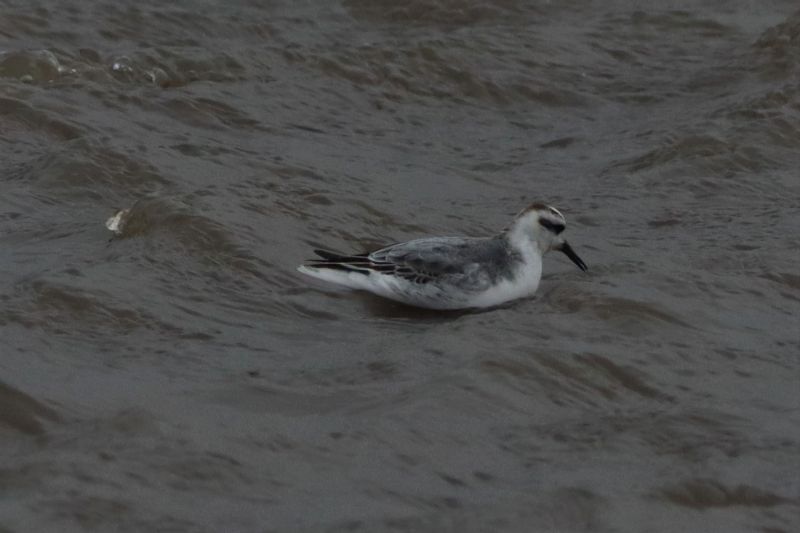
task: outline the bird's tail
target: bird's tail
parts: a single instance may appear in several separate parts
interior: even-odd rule
[[[304,265],[298,266],[298,271],[306,275],[328,282],[348,287],[352,289],[368,289],[370,273],[374,271],[374,266],[368,258],[368,254],[348,255],[322,250],[313,250],[319,258],[307,260]]]
[[[372,262],[368,259],[368,254],[346,255],[325,250],[315,249],[314,253],[322,259],[311,259],[306,261],[304,267],[315,269],[326,269],[356,272],[360,272],[367,275],[371,269]]]

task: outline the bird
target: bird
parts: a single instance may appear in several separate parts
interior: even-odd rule
[[[533,203],[518,213],[509,226],[497,234],[487,237],[427,237],[394,244],[366,253],[346,254],[320,249],[313,250],[317,258],[308,260],[297,268],[300,272],[318,279],[353,289],[366,291],[411,306],[439,310],[449,310],[492,307],[533,295],[539,286],[542,273],[542,256],[551,250],[561,251],[582,271],[587,272],[589,268],[562,236],[566,226],[565,217],[557,208],[541,203]]]

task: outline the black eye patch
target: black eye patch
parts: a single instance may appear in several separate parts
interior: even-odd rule
[[[558,235],[565,230],[565,225],[560,223],[554,222],[540,217],[539,221],[540,225]]]

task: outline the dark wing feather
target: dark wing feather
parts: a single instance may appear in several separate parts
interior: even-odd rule
[[[448,278],[453,281],[470,275],[477,263],[483,262],[480,254],[476,254],[476,250],[482,250],[482,244],[490,241],[486,239],[472,239],[457,237],[442,237],[415,240],[390,246],[369,254],[368,259],[375,264],[395,266],[391,274],[416,283],[424,284],[444,278]]]
[[[313,251],[321,259],[311,259],[307,261],[308,266],[312,267],[363,273],[376,272],[393,275],[413,282],[423,284],[434,280],[442,275],[457,272],[456,266],[444,260],[447,256],[446,250],[440,250],[436,246],[435,255],[431,256],[427,247],[420,250],[407,246],[409,242],[397,245],[393,245],[371,253],[353,254],[348,255],[319,249]]]
[[[378,265],[369,260],[368,253],[347,255],[315,248],[314,253],[323,259],[311,259],[307,261],[307,265],[317,268],[326,268],[336,270],[353,271],[367,274],[371,271],[387,272],[391,270],[388,266]]]
[[[475,239],[456,237],[442,237],[415,240],[386,247],[370,253],[346,255],[322,250],[313,251],[321,258],[308,261],[309,266],[364,273],[377,272],[402,278],[415,283],[423,284],[446,278],[452,283],[469,282],[469,286],[482,286],[490,283],[498,276],[506,275],[502,267],[508,268],[508,264],[502,262],[506,252],[503,241],[498,239]]]
[[[344,255],[339,253],[318,249],[314,249],[314,253],[326,261],[333,261],[337,262],[344,261],[361,259],[362,260],[366,258],[368,254],[364,254]],[[313,259],[313,261],[320,261],[317,259]]]

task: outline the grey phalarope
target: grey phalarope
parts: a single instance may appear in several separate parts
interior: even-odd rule
[[[321,250],[313,250],[320,258],[311,260],[297,268],[300,272],[322,280],[355,289],[365,290],[386,298],[414,306],[433,309],[454,309],[490,307],[515,299],[532,295],[537,290],[542,272],[542,256],[550,250],[562,251],[583,271],[587,271],[586,265],[561,235],[566,226],[564,216],[554,207],[536,203],[520,212],[509,227],[497,235],[485,238],[441,237],[422,238],[388,246],[372,252],[350,255]]]

